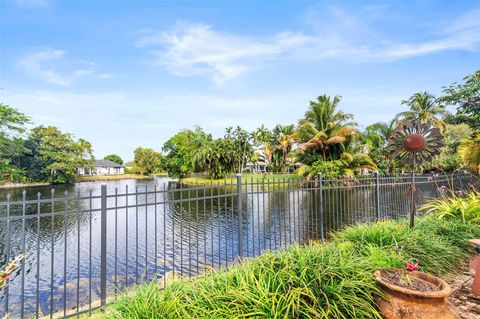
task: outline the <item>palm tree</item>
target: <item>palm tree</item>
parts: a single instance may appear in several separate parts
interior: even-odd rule
[[[303,165],[297,170],[297,174],[310,179],[320,173],[328,175],[332,178],[347,177],[351,177],[356,173],[362,173],[366,171],[377,171],[377,166],[371,158],[366,154],[362,153],[351,155],[350,153],[344,152],[340,157],[340,159],[326,162],[324,161],[317,162],[310,166],[308,165]]]
[[[368,145],[369,150],[374,149],[379,149],[377,148],[383,149],[388,145],[388,141],[391,137],[392,133],[394,133],[396,128],[396,120],[394,119],[388,123],[384,122],[377,122],[370,125],[366,127],[365,131],[363,134],[363,138],[364,142]]]
[[[352,121],[353,115],[336,109],[341,98],[340,96],[335,96],[332,100],[328,95],[318,96],[317,101],[311,101],[310,106],[306,113],[304,119],[299,120],[298,128],[296,136],[301,142],[299,145],[301,151],[310,150],[314,150],[322,155],[323,160],[332,159],[337,159],[346,148],[348,143],[358,131],[353,127],[357,124]]]
[[[341,158],[345,165],[343,169],[343,176],[347,176],[350,177],[354,175],[354,173],[362,173],[366,171],[377,171],[377,166],[370,156],[367,154],[361,153],[352,155],[346,152],[342,154]]]
[[[287,158],[295,142],[295,125],[278,125],[274,128],[273,132],[275,137],[275,141],[276,147],[281,153],[281,158],[282,160],[280,165],[284,171],[286,167]]]
[[[404,100],[400,103],[403,105],[407,105],[411,110],[403,112],[397,114],[396,119],[401,119],[401,122],[406,120],[409,121],[418,120],[423,124],[428,123],[439,128],[443,131],[445,128],[445,124],[441,118],[446,112],[445,108],[437,103],[435,96],[427,92],[417,92],[411,96],[408,100]]]
[[[467,168],[472,170],[479,174],[480,174],[480,130],[476,135],[476,136],[470,139],[465,140],[460,143],[457,150]]]
[[[226,132],[224,136],[227,139],[231,139],[233,135],[233,127],[230,126],[230,127],[225,128],[225,132]]]

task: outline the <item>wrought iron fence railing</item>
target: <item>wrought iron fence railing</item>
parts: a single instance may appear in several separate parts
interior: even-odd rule
[[[382,176],[377,175],[368,177],[333,180],[326,179],[304,180],[296,177],[259,180],[238,178],[222,184],[208,184],[189,186],[176,182],[133,190],[112,188],[102,185],[99,192],[88,191],[66,192],[59,195],[53,188],[49,194],[23,192],[18,196],[8,194],[0,198],[0,266],[18,254],[27,253],[16,274],[7,280],[7,285],[0,293],[0,318],[9,313],[11,318],[50,317],[69,317],[92,311],[103,305],[119,291],[135,283],[165,276],[168,272],[182,276],[193,276],[209,268],[228,268],[240,258],[254,257],[266,250],[278,250],[291,244],[324,239],[330,232],[357,222],[368,222],[382,219],[407,217],[410,205],[410,176]],[[459,191],[480,186],[478,177],[466,174],[417,176],[418,202],[423,203],[429,198],[439,196],[443,186]]]

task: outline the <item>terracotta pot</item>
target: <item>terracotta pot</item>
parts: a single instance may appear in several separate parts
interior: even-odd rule
[[[408,276],[417,280],[421,280],[434,287],[438,287],[438,291],[419,291],[406,288],[393,284],[384,280],[381,276],[382,271],[396,272],[400,275],[402,271],[401,269],[390,269],[386,270],[379,270],[374,273],[375,278],[386,295],[386,299],[379,297],[377,299],[377,304],[385,319],[461,319],[455,308],[446,299],[452,292],[451,287],[443,280],[434,276],[425,273],[413,271],[414,272],[408,272]]]

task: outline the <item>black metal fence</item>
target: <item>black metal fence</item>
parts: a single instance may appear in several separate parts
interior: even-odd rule
[[[100,193],[86,192],[56,194],[54,188],[48,196],[40,193],[30,194],[25,191],[17,198],[9,194],[0,199],[0,266],[4,265],[12,258],[24,252],[27,256],[0,294],[0,318],[9,313],[11,318],[50,317],[72,317],[99,308],[125,287],[154,278],[167,278],[167,273],[182,276],[192,276],[210,268],[227,268],[242,258],[257,256],[265,250],[277,250],[296,242],[324,239],[330,232],[354,223],[407,217],[410,205],[410,176],[380,176],[335,180],[317,179],[308,181],[295,177],[257,180],[238,177],[220,184],[209,183],[201,185],[188,186],[175,182],[144,189],[110,189],[103,184]],[[417,176],[418,200],[420,204],[432,197],[438,197],[445,187],[457,192],[480,186],[478,177],[466,174]]]

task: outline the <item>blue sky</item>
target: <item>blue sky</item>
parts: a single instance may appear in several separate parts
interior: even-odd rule
[[[354,115],[362,127],[376,121],[387,121],[402,109],[400,101],[421,90],[440,95],[441,88],[474,72],[480,65],[480,1],[212,1],[0,0],[0,100],[32,116],[34,124],[53,125],[92,142],[97,158],[115,152],[129,160],[136,145],[160,149],[166,139],[180,130],[198,124],[216,136],[222,136],[225,127],[239,125],[249,130],[265,125],[298,123],[310,101],[323,93],[342,96],[341,108]]]

